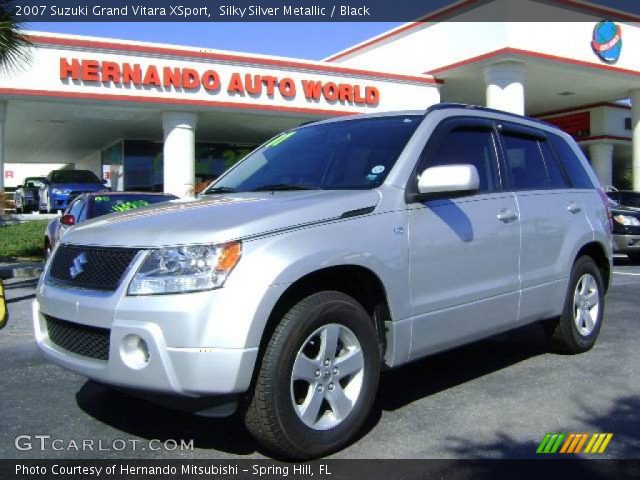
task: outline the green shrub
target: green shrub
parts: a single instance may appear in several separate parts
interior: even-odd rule
[[[0,258],[5,257],[43,257],[43,252],[44,233],[48,220],[34,220],[10,225],[0,226]]]

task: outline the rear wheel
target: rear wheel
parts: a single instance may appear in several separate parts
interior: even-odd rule
[[[578,259],[573,266],[563,312],[561,318],[547,325],[547,330],[550,335],[553,346],[558,350],[567,353],[580,353],[591,349],[595,343],[602,324],[604,309],[604,286],[600,270],[593,259],[587,255]]]
[[[343,293],[330,291],[314,294],[299,302],[284,316],[270,339],[260,364],[255,386],[248,399],[244,414],[246,426],[253,436],[268,449],[287,458],[304,459],[321,456],[343,447],[359,430],[370,412],[377,388],[380,368],[380,357],[378,337],[371,318],[358,302]]]

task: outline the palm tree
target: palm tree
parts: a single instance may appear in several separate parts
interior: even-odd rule
[[[30,48],[32,45],[28,38],[21,30],[21,22],[19,22],[15,14],[16,10],[11,0],[0,0],[0,74],[7,74],[13,71],[22,70],[29,63],[30,57]],[[4,189],[4,160],[3,156],[4,150],[4,135],[0,135],[0,214],[4,213],[7,201]]]
[[[5,73],[16,70],[21,70],[29,63],[30,57],[30,51],[29,49],[32,45],[28,38],[21,30],[21,24],[15,15],[15,7],[11,0],[0,0],[0,69]]]

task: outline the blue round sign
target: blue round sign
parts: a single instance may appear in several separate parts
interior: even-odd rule
[[[622,36],[620,26],[611,21],[601,21],[595,25],[593,34],[592,47],[594,51],[604,62],[611,63],[615,63],[620,57],[622,46]]]

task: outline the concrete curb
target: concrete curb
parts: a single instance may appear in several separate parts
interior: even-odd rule
[[[26,279],[39,277],[43,270],[44,266],[44,262],[17,262],[15,263],[0,263],[0,280],[4,280],[16,278],[22,278]]]

